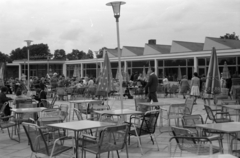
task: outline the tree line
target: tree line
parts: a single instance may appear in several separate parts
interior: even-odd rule
[[[30,58],[30,60],[75,60],[90,59],[94,58],[94,55],[92,50],[88,50],[88,52],[87,53],[81,50],[81,51],[77,49],[73,49],[70,53],[66,53],[65,50],[61,49],[59,49],[55,50],[53,54],[51,53],[47,44],[34,44],[29,46]],[[27,60],[28,58],[28,48],[29,47],[25,46],[22,48],[17,48],[11,51],[10,55],[6,54],[5,54],[0,51],[0,62],[11,62],[15,60]],[[103,54],[103,52],[106,47],[104,47],[100,49],[96,55],[97,58],[102,58]]]

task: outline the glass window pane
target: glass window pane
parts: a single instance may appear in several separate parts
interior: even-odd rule
[[[194,66],[194,59],[187,59],[188,65],[189,66]]]
[[[238,65],[240,65],[240,57],[238,57]]]
[[[172,59],[170,60],[165,60],[165,66],[186,66],[186,59]]]
[[[165,69],[165,74],[167,77],[169,81],[177,81],[178,68],[165,68],[164,71]]]
[[[158,66],[161,67],[163,66],[163,60],[158,60]]]
[[[163,69],[158,69],[158,78],[164,78],[163,73]]]
[[[226,60],[227,65],[236,65],[236,57],[219,57],[218,59],[219,65],[224,65],[224,64]]]
[[[201,66],[205,66],[205,58],[198,58],[198,65]]]
[[[127,66],[130,67],[132,67],[132,62],[130,60],[128,63],[127,61]]]

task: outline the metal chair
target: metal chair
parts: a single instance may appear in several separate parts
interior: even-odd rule
[[[13,116],[5,116],[4,111],[6,107],[8,104],[8,102],[5,102],[2,106],[0,110],[0,128],[2,131],[3,133],[5,128],[6,130],[7,128],[8,132],[9,138],[18,142],[20,142],[20,138],[19,129],[18,131],[19,125],[18,126],[17,122],[15,122],[15,117]],[[17,130],[17,138],[15,138],[13,137],[14,131],[14,127],[16,132]],[[10,133],[10,128],[12,129],[12,133]]]
[[[192,111],[194,103],[194,98],[190,98],[188,97],[185,101],[185,107],[183,113],[183,115],[191,115],[192,113]]]
[[[119,158],[119,155],[118,150],[120,150],[124,149],[125,146],[126,148],[126,152],[127,158],[129,157],[128,155],[127,138],[128,129],[128,125],[124,124],[122,125],[120,125],[108,127],[105,128],[101,131],[100,136],[98,140],[95,140],[95,144],[85,145],[86,144],[89,142],[89,138],[83,135],[82,144],[83,145],[82,150],[82,156],[86,157],[86,151],[91,153],[96,154],[96,157],[100,157],[100,154],[103,153],[108,152],[108,158],[109,156],[110,151],[116,151]]]
[[[141,153],[143,154],[140,137],[146,135],[150,135],[151,140],[154,145],[154,142],[153,137],[157,146],[157,147],[159,151],[159,148],[155,135],[154,135],[157,122],[159,114],[159,112],[158,110],[154,110],[152,111],[148,111],[142,116],[144,117],[138,117],[134,115],[133,114],[130,118],[130,127],[131,127],[135,128],[129,131],[129,145],[130,143],[130,136],[136,136],[138,139],[139,144],[141,149]],[[139,119],[139,125],[136,125],[135,122],[136,119]]]
[[[212,141],[208,138],[210,137],[197,137],[195,136],[187,129],[182,128],[178,127],[172,127],[172,130],[174,137],[170,138],[169,143],[169,151],[170,157],[174,157],[177,151],[177,147],[180,151],[180,156],[184,156],[188,155],[188,157],[190,153],[195,154],[191,156],[194,157],[194,155],[210,155],[221,152],[222,153],[223,152],[221,144],[219,138],[219,146],[212,145]],[[173,153],[172,150],[172,141],[174,140],[177,142],[173,144],[176,146],[175,147]],[[185,152],[186,150],[186,154]]]
[[[73,149],[73,154],[74,152],[74,140],[70,137],[66,136],[62,137],[56,139],[52,137],[52,133],[51,132],[43,131],[43,128],[42,128],[35,124],[25,123],[22,124],[25,132],[28,138],[28,143],[29,141],[30,147],[32,152],[31,157],[32,158],[33,155],[37,156],[38,154],[42,154],[47,156],[50,158],[57,156],[71,149]],[[73,144],[71,145],[73,146],[65,146],[64,144],[65,140],[72,139]]]
[[[207,115],[205,122],[206,123],[208,118],[210,120],[213,122],[217,123],[232,122],[231,117],[228,112],[222,112],[221,110],[217,110],[217,111],[214,115],[213,111],[214,112],[209,106],[205,105],[204,105]],[[222,117],[217,117],[220,116]]]
[[[171,124],[171,120],[174,120],[175,121],[175,125],[178,126],[179,126],[179,119],[181,119],[183,115],[185,107],[186,107],[186,104],[184,103],[182,104],[172,104],[168,107],[170,108],[168,109],[161,108],[161,109],[163,113],[162,118],[168,121],[168,125],[170,128]]]
[[[222,148],[223,147],[222,140],[222,135],[225,133],[221,132],[212,130],[203,129],[200,134],[198,130],[197,130],[195,125],[198,124],[204,124],[204,122],[202,116],[199,114],[195,115],[189,115],[183,116],[182,120],[182,124],[184,128],[186,128],[191,131],[191,132],[195,134],[195,136],[204,136],[206,137],[211,135],[211,137],[208,137],[208,139],[210,139],[212,141],[216,140],[220,140],[220,144]],[[216,135],[212,135],[213,134],[218,134]]]

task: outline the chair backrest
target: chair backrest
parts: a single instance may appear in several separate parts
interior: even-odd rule
[[[57,99],[57,96],[55,94],[51,102],[51,109],[53,107]]]
[[[181,138],[182,137],[187,137],[191,138],[192,137],[191,133],[192,132],[187,129],[178,127],[171,126],[173,127],[171,127],[172,129],[173,136],[174,136],[179,148],[182,150],[184,150],[187,146],[191,146],[191,144],[195,144],[196,143],[194,139]],[[176,138],[179,137],[180,137],[180,138]],[[186,145],[187,144],[189,145]]]
[[[76,108],[73,109],[73,110],[77,117],[79,121],[84,119],[83,118],[81,111]]]
[[[186,104],[184,103],[182,104],[172,104],[169,106],[168,117],[169,118],[182,115],[184,112],[184,111]]]
[[[59,108],[53,108],[51,109],[45,109],[41,111],[41,116],[50,117],[60,116],[61,111],[60,110]]]
[[[124,124],[122,125],[121,125],[106,127],[102,132],[101,130],[100,138],[98,144],[98,146],[99,152],[103,151],[109,151],[120,150],[124,148],[126,144],[127,137],[129,128],[128,129],[128,125]]]
[[[148,107],[146,106],[142,106],[144,105],[139,106],[139,103],[144,102],[148,102],[148,100],[146,99],[136,98],[134,99],[135,103],[135,109],[136,111],[140,111],[144,112],[148,111]]]
[[[141,124],[140,136],[141,135],[141,131],[147,132],[147,133],[151,134],[155,133],[155,130],[159,114],[159,111],[158,110],[154,110],[152,111],[148,111],[144,114]]]
[[[188,127],[195,127],[196,124],[203,124],[204,123],[203,120],[202,116],[199,114],[197,115],[187,115],[183,116],[182,121],[183,127],[187,128]]]
[[[32,100],[33,99],[17,99],[16,102],[16,108],[28,108],[33,107]]]
[[[50,155],[49,149],[48,149],[46,141],[40,128],[36,124],[32,124],[23,122],[22,124],[25,132],[28,138],[28,141],[30,145],[32,152],[37,152],[41,149],[43,153],[44,151],[48,154],[46,155]]]
[[[204,105],[207,115],[208,119],[214,121],[215,121],[215,117],[212,110],[209,106],[205,105]]]
[[[185,102],[186,105],[184,109],[184,115],[191,115],[192,113],[192,111],[194,103],[194,98],[193,97],[191,98],[188,97]]]
[[[62,118],[59,116],[49,116],[51,117],[47,116],[42,117],[38,118],[38,121],[37,122],[39,126],[45,126],[49,124],[60,123],[62,122]]]

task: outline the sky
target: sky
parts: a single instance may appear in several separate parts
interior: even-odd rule
[[[0,0],[0,51],[8,55],[12,50],[26,46],[25,40],[33,40],[33,44],[38,44],[43,43],[48,45],[52,54],[57,49],[64,49],[68,54],[74,49],[82,50],[88,53],[88,50],[97,51],[103,47],[112,48],[117,48],[117,39],[116,22],[114,17],[112,8],[105,4],[112,1],[101,0]],[[149,39],[156,39],[157,44],[164,44],[171,45],[173,40],[182,41],[197,42],[204,43],[205,37],[219,37],[226,34],[235,32],[237,36],[240,35],[240,0],[125,0],[126,4],[121,6],[121,15],[119,20],[120,40],[120,46],[129,46],[144,47]]]

